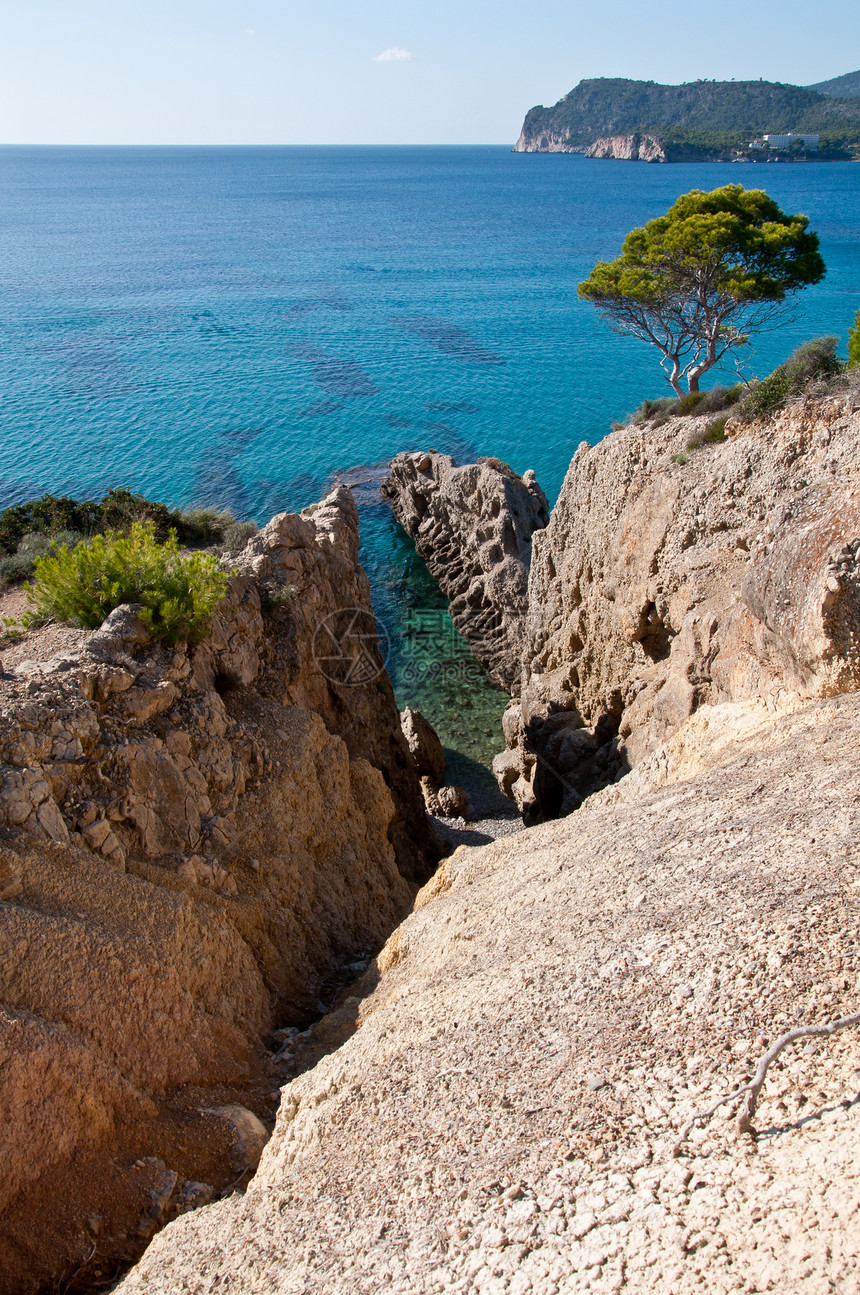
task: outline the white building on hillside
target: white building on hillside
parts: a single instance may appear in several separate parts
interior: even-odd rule
[[[799,134],[795,133],[779,134],[764,134],[764,140],[769,147],[777,149],[791,148],[794,144],[809,150],[817,150],[819,145],[819,134]]]

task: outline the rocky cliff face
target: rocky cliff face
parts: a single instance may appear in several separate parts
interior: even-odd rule
[[[588,144],[574,141],[567,132],[548,129],[533,131],[524,129],[512,150],[517,152],[582,153],[588,157],[604,159],[633,160],[652,162],[664,162],[668,160],[667,152],[662,142],[655,136],[636,132],[627,134],[603,136]]]
[[[550,130],[541,130],[533,132],[524,128],[513,149],[516,152],[535,152],[564,153],[583,152],[583,146],[572,144],[567,133]]]
[[[58,657],[40,661],[38,636],[8,653],[0,688],[0,1135],[4,1172],[0,1192],[0,1291],[22,1295],[75,1270],[90,1254],[89,1273],[136,1249],[169,1214],[234,1178],[245,1136],[223,1110],[250,1106],[266,1119],[276,1078],[264,1041],[274,1027],[303,1027],[323,1010],[324,986],[337,967],[378,947],[411,903],[410,883],[428,877],[438,855],[374,635],[367,580],[357,563],[357,515],[349,493],[342,489],[305,515],[276,517],[240,556],[208,639],[192,649],[165,650],[152,643],[131,609],[121,609]]]
[[[703,704],[764,697],[775,706],[797,699],[828,696],[859,687],[860,671],[860,422],[856,396],[809,399],[760,424],[728,424],[728,441],[688,449],[704,432],[708,419],[679,419],[662,426],[629,426],[576,453],[548,527],[534,536],[521,702],[508,710],[505,723],[509,749],[496,763],[500,784],[525,808],[546,816],[569,811],[594,789],[635,764]]]
[[[634,134],[611,136],[599,138],[585,150],[586,156],[605,159],[634,160],[650,162],[665,162],[667,157],[663,144],[651,134]]]
[[[450,456],[431,452],[399,454],[393,461],[382,492],[390,499],[396,517],[410,536],[449,601],[452,620],[495,683],[508,690],[518,689],[522,635],[527,608],[527,585],[533,535],[548,523],[548,505],[532,471],[521,478],[500,460],[484,459],[458,467]]]
[[[352,1018],[352,1038],[285,1089],[275,1133],[247,1192],[168,1225],[120,1288],[124,1295],[164,1291],[376,1295],[381,1290],[423,1295],[443,1291],[690,1295],[694,1292],[852,1290],[860,1251],[857,1208],[860,1118],[856,1101],[857,1032],[837,1036],[817,1051],[801,1043],[768,1078],[754,1136],[741,1136],[721,1117],[697,1130],[679,1161],[670,1152],[684,1121],[742,1082],[767,1044],[787,1028],[856,1010],[860,773],[856,752],[860,707],[856,694],[813,703],[784,718],[740,704],[703,708],[646,768],[594,797],[578,814],[449,858],[342,1010]]]

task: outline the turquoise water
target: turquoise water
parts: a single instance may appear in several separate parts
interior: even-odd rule
[[[813,333],[845,332],[860,303],[860,165],[649,166],[565,156],[514,155],[506,148],[482,148],[0,149],[0,216],[3,251],[0,294],[0,506],[45,492],[97,495],[120,483],[172,504],[215,502],[257,519],[313,501],[336,470],[383,461],[401,449],[433,446],[462,458],[495,453],[521,471],[531,466],[552,499],[579,440],[597,441],[646,395],[663,394],[661,376],[648,347],[613,335],[575,293],[597,257],[614,255],[627,229],[658,214],[686,189],[735,182],[764,186],[785,208],[810,214],[830,270],[824,282],[802,295],[794,323],[758,344],[750,368],[762,374]],[[407,668],[410,619],[430,598],[425,577],[385,512],[363,507],[365,551],[381,615],[395,637],[394,673],[401,699],[437,688],[437,715],[482,692],[458,676],[453,698]],[[425,658],[459,659],[444,628],[436,649],[425,634]]]

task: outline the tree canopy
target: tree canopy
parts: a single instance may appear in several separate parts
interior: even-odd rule
[[[698,391],[699,378],[731,352],[747,344],[750,334],[774,327],[784,319],[793,293],[824,278],[825,270],[817,235],[808,231],[808,217],[786,215],[763,190],[746,190],[740,185],[728,185],[708,193],[696,189],[680,197],[665,215],[629,232],[615,261],[600,261],[579,288],[579,295],[593,303],[616,332],[637,336],[660,349],[666,378],[679,396],[683,394],[681,383],[685,378],[690,392]]]

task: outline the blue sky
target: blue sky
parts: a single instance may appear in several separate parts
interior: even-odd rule
[[[347,0],[11,0],[0,0],[0,143],[344,143],[513,143],[527,107],[552,103],[583,77],[614,75],[668,81],[765,77],[804,84],[853,70],[860,64],[860,6],[853,0],[822,0],[813,7],[794,0],[726,0],[717,7],[657,0],[646,8],[629,0],[584,4],[577,0]]]

